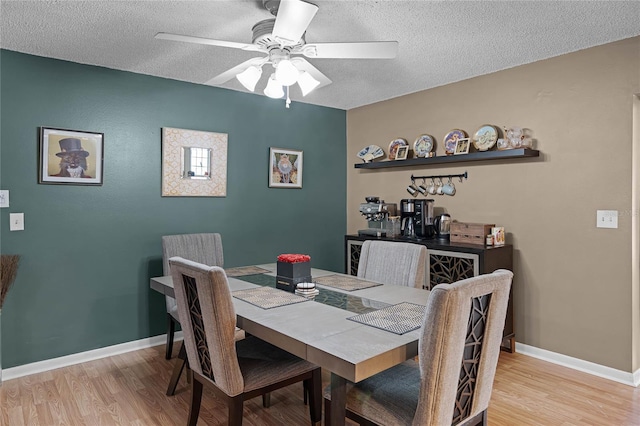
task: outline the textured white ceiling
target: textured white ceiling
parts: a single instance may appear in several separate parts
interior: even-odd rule
[[[307,42],[345,42],[398,40],[400,54],[393,60],[315,59],[309,60],[334,82],[302,98],[296,85],[291,92],[292,100],[348,110],[352,108],[613,41],[640,35],[640,1],[314,1],[320,7],[306,34]],[[258,21],[272,17],[259,0],[231,1],[4,1],[0,2],[1,29],[0,48],[31,54],[202,84],[218,74],[250,58],[257,56],[255,52],[153,39],[157,32],[167,32],[239,42],[251,43],[251,28]],[[234,79],[219,87],[240,91],[247,91]],[[264,74],[255,92],[262,93],[268,73]]]

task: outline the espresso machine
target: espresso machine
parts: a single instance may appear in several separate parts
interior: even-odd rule
[[[361,214],[366,217],[368,225],[368,229],[359,230],[357,235],[374,236],[386,236],[386,231],[384,226],[389,216],[396,216],[397,207],[395,203],[386,203],[378,197],[370,196],[365,198],[366,203],[361,203],[359,209]]]
[[[425,239],[432,238],[436,235],[434,224],[434,219],[433,215],[434,203],[433,199],[418,200],[414,199],[401,199],[401,213],[400,213],[402,229],[402,235],[407,238]]]

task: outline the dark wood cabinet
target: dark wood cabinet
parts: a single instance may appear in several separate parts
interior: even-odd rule
[[[410,242],[427,246],[427,258],[426,271],[428,271],[423,287],[428,290],[441,283],[449,283],[502,269],[513,270],[513,245],[507,245],[496,247],[457,243],[452,243],[447,240],[433,239],[416,240],[416,239],[376,237],[371,236],[345,235],[345,270],[348,274],[357,275],[358,265],[363,242],[367,240],[376,240]],[[515,348],[515,333],[513,319],[513,287],[509,298],[509,302],[503,337],[503,349],[514,352]]]

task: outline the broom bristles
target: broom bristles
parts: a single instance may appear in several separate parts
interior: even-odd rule
[[[0,308],[1,310],[8,292],[14,281],[17,273],[20,256],[18,255],[0,255]]]

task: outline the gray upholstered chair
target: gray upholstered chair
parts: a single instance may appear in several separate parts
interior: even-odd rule
[[[177,256],[210,266],[216,266],[223,267],[224,262],[222,241],[220,233],[199,233],[193,234],[170,235],[162,237],[163,261],[163,275],[170,275],[169,258]],[[171,358],[176,324],[179,324],[176,301],[174,298],[168,296],[165,298],[167,314],[167,339],[165,356],[166,360]]]
[[[178,256],[211,266],[218,266],[222,267],[224,262],[221,235],[217,233],[200,233],[196,234],[185,234],[162,236],[163,256],[163,269],[164,275],[170,275],[170,266],[168,261],[170,257]],[[168,295],[165,299],[167,310],[168,325],[166,351],[165,356],[167,360],[171,358],[175,330],[175,326],[179,323],[176,300]],[[188,367],[187,359],[185,350],[183,346],[178,356],[179,360],[175,365],[166,394],[170,396],[174,395],[178,382],[183,370]],[[236,341],[245,338],[245,331],[236,327],[235,332]],[[264,399],[264,405],[268,407],[270,400],[268,394]]]
[[[510,289],[513,275],[510,271],[499,270],[493,273],[470,278],[451,284],[440,284],[433,288],[428,300],[419,343],[419,364],[411,360],[376,375],[357,384],[348,384],[346,400],[347,417],[363,425],[401,425],[428,426],[456,425],[462,423],[466,425],[486,424],[486,414],[490,399],[498,360]],[[330,392],[327,388],[325,392],[325,419],[331,415]]]
[[[368,280],[389,284],[423,288],[425,277],[425,270],[427,251],[425,246],[411,243],[366,240],[363,244],[359,260],[357,277]]]
[[[169,260],[188,359],[193,373],[191,402],[188,425],[196,425],[204,386],[212,389],[216,395],[226,400],[228,407],[228,425],[242,425],[243,401],[303,380],[309,389],[310,405],[310,416],[312,425],[321,420],[322,397],[321,392],[321,368],[252,336],[239,341],[235,339],[236,315],[226,274],[222,268],[208,266],[174,256]]]

